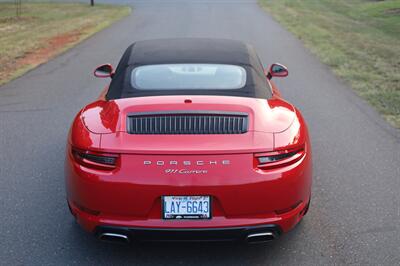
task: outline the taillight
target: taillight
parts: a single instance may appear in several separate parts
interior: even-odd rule
[[[116,168],[119,159],[119,155],[117,154],[102,153],[90,151],[86,151],[74,148],[72,148],[72,154],[75,160],[80,164],[86,167],[103,170],[111,170],[115,168]]]
[[[266,153],[255,154],[255,167],[262,170],[267,170],[282,167],[293,164],[298,161],[304,156],[305,152],[304,146],[296,149],[276,151],[272,152]]]

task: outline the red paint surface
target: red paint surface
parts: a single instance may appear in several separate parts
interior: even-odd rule
[[[267,224],[278,224],[284,232],[291,229],[302,217],[302,211],[309,200],[311,189],[312,168],[310,143],[306,125],[301,115],[293,106],[282,99],[276,87],[272,84],[274,95],[270,100],[249,98],[221,96],[190,96],[191,104],[187,103],[188,96],[166,96],[130,98],[108,101],[104,101],[104,91],[98,100],[86,106],[76,117],[71,128],[68,140],[65,170],[68,200],[72,210],[78,221],[86,230],[93,231],[97,225],[168,228],[194,228],[243,226]],[[126,115],[132,112],[171,111],[175,110],[201,110],[245,112],[249,114],[249,129],[247,133],[234,135],[133,135],[126,133]],[[212,199],[212,220],[168,221],[161,219],[161,199],[162,195],[210,195]],[[119,154],[119,158],[115,169],[108,170],[94,169],[81,164],[72,156],[71,147],[89,151]],[[272,154],[279,153],[302,148],[301,156],[292,162],[264,170],[257,168],[255,154]],[[192,170],[207,170],[207,174],[190,174],[164,173],[167,168],[174,168]],[[216,161],[229,160],[231,165],[183,165],[182,161],[201,162]],[[164,161],[167,165],[145,165],[143,161]],[[168,165],[168,161],[178,161],[178,166]],[[93,210],[92,215],[86,210]]]

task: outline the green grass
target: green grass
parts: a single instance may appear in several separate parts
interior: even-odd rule
[[[383,115],[389,123],[400,129],[400,0],[375,1],[371,0],[259,0],[261,6],[267,10],[273,17],[301,39],[310,50],[319,57],[322,62],[330,66],[335,74],[347,82],[359,95],[365,99]]]
[[[7,3],[0,3],[0,85],[5,83],[21,75],[27,71],[44,62],[50,58],[62,52],[98,31],[108,26],[117,20],[130,13],[130,7],[103,5],[97,5],[91,8],[88,4],[48,3],[28,3],[23,1],[22,5],[21,16],[16,18],[16,9],[13,2]]]

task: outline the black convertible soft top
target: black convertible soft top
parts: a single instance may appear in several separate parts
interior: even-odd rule
[[[260,98],[267,98],[271,97],[271,92],[267,85],[262,65],[254,49],[249,45],[239,41],[234,40],[216,39],[194,38],[183,38],[179,39],[162,39],[138,41],[129,46],[120,60],[106,97],[109,100],[130,97],[157,96],[158,95],[221,95]],[[184,90],[140,90],[132,87],[130,80],[130,73],[136,67],[145,65],[166,64],[178,64],[180,63],[226,64],[242,66],[246,70],[247,76],[247,80],[245,86],[240,89],[225,90],[215,89],[206,89],[196,90],[192,89]]]

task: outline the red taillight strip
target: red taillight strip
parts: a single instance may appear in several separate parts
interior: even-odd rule
[[[290,165],[298,161],[305,155],[305,151],[304,146],[296,149],[286,150],[276,151],[268,153],[255,154],[255,167],[262,170],[267,170],[285,166]],[[279,160],[272,162],[264,163],[260,163],[258,158],[262,157],[275,156],[280,155],[283,154],[292,154],[294,155],[290,155],[290,157]]]
[[[73,202],[74,205],[80,210],[86,213],[97,216],[100,214],[100,211],[90,209],[79,204],[77,202]]]
[[[111,170],[116,168],[119,160],[119,154],[101,153],[99,152],[87,151],[79,149],[73,147],[71,150],[73,157],[77,163],[86,167],[101,170]],[[95,160],[91,160],[90,157],[91,156],[95,159],[97,157],[100,161],[102,158],[110,160],[110,162],[106,163],[102,163]],[[86,155],[90,155],[90,156],[86,157],[84,156]]]
[[[287,208],[278,210],[275,210],[275,213],[279,215],[289,212],[293,210],[299,206],[302,202],[303,201],[299,201],[297,202],[293,205]]]

